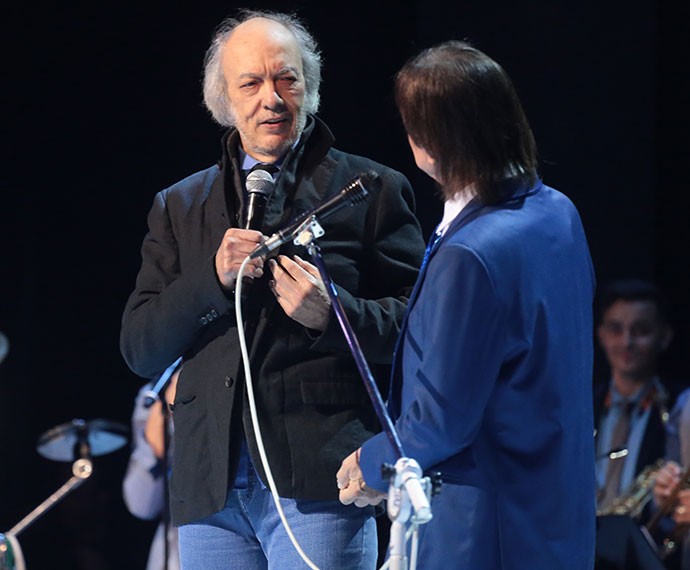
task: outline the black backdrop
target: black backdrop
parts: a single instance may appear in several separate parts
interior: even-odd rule
[[[142,381],[127,369],[118,351],[119,319],[137,271],[146,215],[157,190],[217,160],[220,133],[200,103],[201,62],[213,28],[235,6],[230,2],[197,3],[94,3],[80,7],[66,3],[18,3],[3,8],[3,46],[2,168],[0,172],[0,329],[10,339],[10,353],[0,367],[0,532],[8,530],[70,477],[69,464],[47,461],[35,452],[36,439],[47,430],[75,418],[103,418],[128,424],[134,395]],[[392,76],[407,57],[445,38],[467,39],[502,63],[514,81],[536,134],[544,180],[569,195],[581,211],[600,284],[613,277],[638,276],[656,279],[669,293],[677,336],[665,363],[665,372],[677,380],[689,377],[684,355],[688,348],[688,185],[685,171],[690,151],[690,10],[687,3],[637,0],[627,3],[577,2],[418,1],[394,2],[255,2],[252,7],[296,10],[309,24],[323,50],[325,62],[321,112],[343,150],[367,155],[404,171],[416,187],[419,217],[428,235],[441,211],[431,182],[416,171],[392,102]],[[64,568],[142,568],[153,525],[129,517],[120,499],[120,485],[128,451],[124,449],[96,459],[94,477],[20,535],[29,570]]]

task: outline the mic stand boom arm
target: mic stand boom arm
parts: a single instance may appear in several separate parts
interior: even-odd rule
[[[429,500],[432,485],[429,478],[422,478],[422,472],[416,461],[405,456],[399,437],[391,420],[355,333],[350,324],[336,289],[328,273],[319,246],[315,243],[316,238],[321,236],[325,233],[315,216],[304,223],[294,240],[294,244],[306,246],[309,253],[318,269],[325,286],[335,313],[380,422],[397,457],[395,466],[382,465],[382,470],[385,476],[389,476],[388,514],[392,522],[389,560],[391,570],[407,570],[407,564],[404,544],[405,538],[405,524],[409,519],[415,524],[423,524],[429,522],[432,516]]]

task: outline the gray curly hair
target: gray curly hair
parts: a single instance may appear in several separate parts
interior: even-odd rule
[[[300,46],[305,84],[305,98],[303,111],[307,113],[316,113],[319,109],[322,58],[316,41],[298,17],[292,14],[267,11],[249,10],[240,10],[237,16],[226,18],[217,28],[204,60],[203,92],[205,105],[212,115],[215,121],[224,126],[230,127],[235,125],[235,119],[230,101],[227,96],[227,86],[221,66],[221,54],[222,48],[237,26],[251,19],[263,18],[275,21],[286,27],[294,36]]]

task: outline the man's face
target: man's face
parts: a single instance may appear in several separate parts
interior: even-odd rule
[[[306,121],[306,116],[302,109],[305,89],[300,48],[291,33],[277,22],[261,18],[257,18],[245,22],[236,28],[222,49],[222,68],[227,86],[227,93],[244,150],[259,161],[271,162],[282,156],[299,137]]]
[[[671,338],[670,327],[660,320],[655,304],[651,301],[642,300],[634,301],[618,300],[607,309],[597,331],[601,346],[605,353],[614,376],[643,380],[657,373],[657,360],[659,353],[666,348]]]

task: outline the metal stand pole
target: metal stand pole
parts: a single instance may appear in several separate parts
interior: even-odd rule
[[[356,336],[350,324],[335,287],[329,275],[315,239],[325,233],[314,217],[311,221],[295,239],[295,243],[305,245],[317,268],[326,287],[333,308],[345,336],[380,422],[398,458],[394,467],[382,466],[383,473],[390,476],[388,507],[389,516],[392,522],[389,560],[393,570],[407,570],[407,558],[405,550],[405,523],[409,520],[416,524],[423,524],[431,520],[432,516],[429,500],[431,484],[428,478],[423,479],[421,469],[415,460],[405,457],[401,443],[384,403]]]

